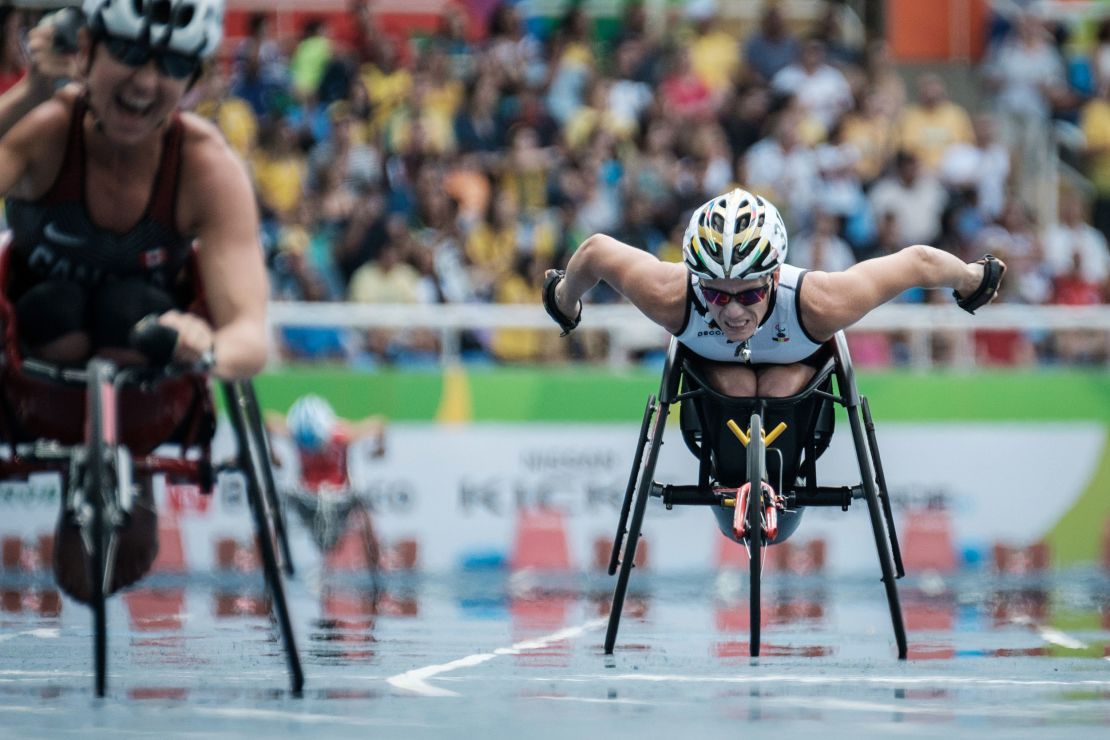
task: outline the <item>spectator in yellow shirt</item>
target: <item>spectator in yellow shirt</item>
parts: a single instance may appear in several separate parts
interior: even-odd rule
[[[466,241],[465,252],[474,272],[471,281],[477,292],[489,295],[497,278],[514,263],[517,237],[518,209],[516,199],[500,191],[493,198],[485,218],[474,227]]]
[[[247,162],[255,149],[258,130],[257,118],[249,103],[238,97],[230,94],[227,76],[217,67],[213,67],[208,74],[204,90],[204,97],[198,104],[195,112],[216,124],[234,151]]]
[[[363,65],[360,71],[360,77],[369,97],[370,108],[373,112],[370,135],[374,136],[384,125],[386,121],[395,110],[405,102],[412,86],[412,78],[408,69],[401,65],[400,54],[396,40],[385,35],[379,42],[379,63],[370,63]]]
[[[721,28],[716,0],[692,0],[687,7],[687,14],[694,21],[695,35],[690,44],[690,54],[693,71],[718,99],[733,84],[739,73],[741,66],[741,50],[738,40]]]
[[[260,138],[260,148],[252,159],[252,170],[259,200],[265,217],[273,218],[282,223],[289,223],[294,220],[303,198],[307,166],[305,157],[297,146],[295,129],[284,119],[279,119],[264,125]]]
[[[901,148],[915,154],[921,166],[928,171],[936,172],[947,147],[956,144],[970,144],[974,142],[974,134],[970,119],[963,107],[949,100],[946,85],[937,74],[923,74],[918,82],[918,102],[907,107],[900,122],[898,134]]]
[[[892,157],[896,142],[896,125],[888,111],[889,107],[883,94],[872,92],[867,94],[860,109],[850,112],[844,117],[841,127],[841,135],[842,141],[855,147],[859,155],[856,164],[856,172],[863,184],[870,184],[879,178]]]
[[[1100,82],[1099,95],[1086,104],[1082,110],[1080,121],[1086,144],[1086,148],[1084,152],[1087,163],[1087,174],[1095,188],[1095,200],[1093,212],[1093,225],[1110,240],[1110,80]]]
[[[499,304],[533,304],[536,293],[542,287],[542,271],[537,276],[534,258],[530,255],[520,255],[515,259],[511,270],[503,274],[497,281],[494,291],[494,301]],[[526,362],[540,360],[542,346],[541,331],[534,329],[498,329],[493,333],[490,348],[497,359],[503,362]]]

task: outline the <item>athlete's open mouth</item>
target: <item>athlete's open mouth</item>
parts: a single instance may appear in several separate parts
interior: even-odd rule
[[[116,104],[126,113],[136,116],[142,116],[147,114],[154,106],[154,101],[131,96],[123,94],[117,94],[115,98]]]

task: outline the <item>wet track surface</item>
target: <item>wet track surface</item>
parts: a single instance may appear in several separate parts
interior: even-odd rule
[[[288,587],[306,675],[304,696],[290,696],[281,644],[267,615],[259,577],[189,577],[158,579],[109,603],[109,697],[98,701],[92,694],[90,612],[56,595],[49,580],[0,579],[0,735],[27,737],[82,735],[236,737],[245,735],[335,737],[659,737],[665,732],[691,737],[734,735],[970,737],[992,732],[1001,737],[1102,737],[1110,718],[1110,577],[1094,571],[1007,578],[981,573],[901,581],[911,660],[898,662],[882,585],[873,577],[827,579],[779,574],[765,584],[763,655],[749,658],[746,573],[634,577],[614,656],[603,656],[602,644],[612,580],[601,576],[556,577],[496,572],[386,578],[370,588],[365,579],[300,574]]]

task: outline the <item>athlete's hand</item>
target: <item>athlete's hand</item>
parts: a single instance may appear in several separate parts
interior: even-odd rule
[[[44,16],[42,20],[28,32],[26,47],[28,59],[28,75],[35,84],[52,91],[55,82],[76,78],[78,71],[73,50],[68,49],[69,44],[67,39],[71,31],[64,26],[72,21],[65,10]]]
[[[159,324],[172,328],[178,333],[178,339],[174,349],[173,361],[183,364],[192,364],[210,360],[214,349],[214,330],[205,320],[194,314],[171,310],[159,316]]]

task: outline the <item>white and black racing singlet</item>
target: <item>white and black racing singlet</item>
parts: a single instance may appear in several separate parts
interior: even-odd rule
[[[161,159],[144,213],[136,225],[125,234],[114,233],[93,223],[85,202],[86,165],[83,123],[87,105],[83,96],[75,101],[62,165],[54,182],[44,195],[33,201],[9,198],[6,204],[6,213],[12,236],[13,298],[33,284],[47,280],[59,280],[95,286],[108,277],[140,277],[155,286],[169,289],[189,258],[192,239],[177,233],[175,215],[184,126],[178,115],[174,116],[164,136]]]
[[[816,353],[822,344],[809,335],[800,319],[799,296],[801,286],[807,271],[791,265],[783,265],[780,270],[778,286],[769,299],[771,303],[766,315],[754,335],[746,342],[751,364],[790,364],[802,361]],[[697,276],[691,275],[687,291],[686,315],[683,328],[676,336],[681,343],[696,354],[707,359],[724,362],[742,362],[743,343],[729,341],[710,316]]]

